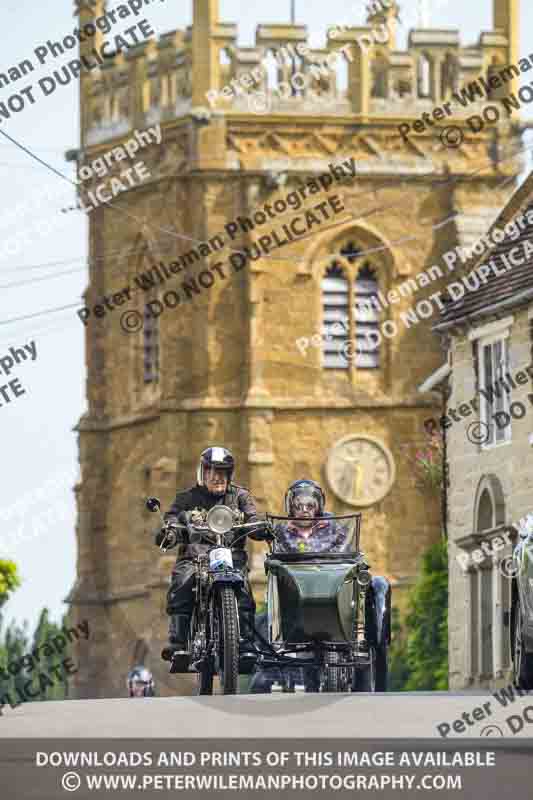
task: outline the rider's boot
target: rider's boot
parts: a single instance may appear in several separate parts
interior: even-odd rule
[[[241,622],[244,623],[243,628],[244,635],[240,637],[239,646],[239,674],[251,674],[257,661],[258,655],[257,650],[253,642],[255,616],[253,612],[241,612]]]
[[[171,672],[188,672],[190,658],[190,654],[187,643],[190,619],[188,615],[179,614],[170,616],[169,629],[169,642],[168,646],[164,648],[161,654],[162,659],[171,662]]]

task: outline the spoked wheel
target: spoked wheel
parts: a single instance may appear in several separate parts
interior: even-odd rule
[[[354,669],[354,677],[352,687],[352,692],[376,692],[376,649],[372,645],[369,650],[370,663],[364,667]]]
[[[527,653],[525,647],[523,630],[522,615],[519,602],[514,605],[514,636],[513,659],[513,676],[514,682],[517,688],[527,690],[533,689],[533,654]]]
[[[234,591],[230,586],[222,586],[218,593],[217,612],[217,632],[216,641],[217,653],[216,666],[220,677],[220,681],[223,694],[236,694],[238,690],[239,666],[239,627],[237,603]]]

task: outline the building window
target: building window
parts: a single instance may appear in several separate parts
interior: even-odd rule
[[[150,312],[148,305],[145,305],[144,314],[143,337],[144,375],[144,383],[158,383],[159,379],[159,318],[154,316]]]
[[[355,284],[355,316],[357,351],[355,364],[358,368],[369,369],[379,368],[379,313],[376,307],[377,299],[378,285],[374,271],[366,263],[359,272]]]
[[[487,435],[484,448],[511,441],[511,426],[509,413],[509,401],[508,386],[505,382],[505,377],[508,373],[508,340],[505,336],[492,340],[480,340],[478,346],[479,370],[479,390],[480,418],[486,427]],[[504,424],[507,419],[508,424]]]
[[[323,333],[323,368],[348,369],[349,362],[343,354],[343,349],[349,340],[349,284],[341,267],[335,262],[328,268],[322,281]]]
[[[323,352],[323,368],[347,369],[352,365],[359,369],[376,369],[380,366],[379,333],[379,315],[378,286],[376,271],[368,261],[361,263],[361,252],[351,240],[338,250],[338,255],[326,271],[321,285],[322,295],[323,324],[322,333],[324,341]]]
[[[488,489],[484,489],[479,502],[478,513],[478,530],[480,531],[489,530],[495,527],[494,518],[494,508],[490,494]]]

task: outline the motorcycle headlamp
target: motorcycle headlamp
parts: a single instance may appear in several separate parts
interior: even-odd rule
[[[229,532],[232,528],[234,524],[234,516],[233,511],[228,507],[223,505],[212,507],[212,509],[208,512],[206,519],[206,523],[211,531],[217,534],[224,534]]]
[[[371,581],[371,573],[364,569],[358,570],[357,579],[357,583],[363,588],[367,588]]]

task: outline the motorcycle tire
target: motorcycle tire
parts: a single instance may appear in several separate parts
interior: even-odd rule
[[[219,639],[218,646],[220,683],[223,695],[238,693],[239,671],[239,626],[237,602],[234,591],[230,586],[223,586],[218,593],[218,615],[219,623],[218,627]]]
[[[363,693],[372,693],[376,691],[376,651],[374,647],[370,647],[371,664],[367,666],[359,669],[354,669],[354,676],[352,686],[352,692]]]
[[[382,644],[376,651],[375,673],[375,692],[388,692],[388,652],[386,644]]]

